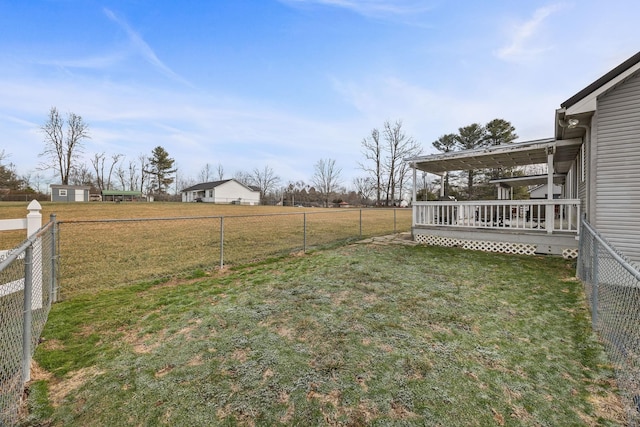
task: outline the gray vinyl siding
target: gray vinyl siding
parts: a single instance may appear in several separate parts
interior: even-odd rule
[[[635,75],[598,99],[597,150],[595,175],[596,217],[592,222],[598,230],[615,248],[637,264],[640,264],[640,77]]]

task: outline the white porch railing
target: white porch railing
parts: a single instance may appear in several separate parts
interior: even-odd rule
[[[422,226],[467,227],[506,230],[540,230],[551,233],[560,231],[578,233],[580,217],[580,199],[555,199],[553,200],[494,200],[472,201],[441,201],[413,202],[413,226]]]

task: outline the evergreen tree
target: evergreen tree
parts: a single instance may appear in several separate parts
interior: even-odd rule
[[[151,183],[151,191],[160,194],[166,194],[168,189],[169,185],[173,183],[176,177],[172,176],[177,170],[174,167],[175,160],[169,157],[168,153],[162,146],[157,146],[152,150],[152,154],[149,163],[150,169],[144,172],[152,176]]]
[[[462,150],[468,150],[480,148],[486,145],[486,131],[485,127],[477,123],[474,123],[468,126],[459,128],[459,133],[456,137],[458,147]],[[467,170],[467,199],[472,200],[474,196],[474,180],[477,174],[475,170]]]

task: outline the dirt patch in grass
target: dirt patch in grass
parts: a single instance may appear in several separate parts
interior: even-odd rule
[[[48,340],[44,340],[38,345],[44,349],[49,350],[62,350],[64,349],[64,345],[63,341],[56,339],[50,339]]]
[[[72,372],[62,379],[53,379],[49,381],[49,397],[51,405],[55,407],[61,406],[68,395],[77,390],[85,384],[100,375],[104,374],[104,371],[99,370],[96,366],[85,368]]]
[[[31,381],[50,380],[54,377],[52,374],[41,367],[36,361],[32,361],[30,373]]]
[[[626,421],[626,415],[623,404],[619,395],[611,391],[603,394],[594,389],[591,389],[589,400],[595,409],[595,414],[597,418],[612,420],[622,425],[624,425]],[[602,381],[606,383],[605,387],[611,390],[615,390],[616,386],[614,380],[610,379]],[[594,421],[592,417],[590,421]]]

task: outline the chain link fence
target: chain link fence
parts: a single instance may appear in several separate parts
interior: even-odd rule
[[[617,379],[629,421],[629,425],[640,426],[640,271],[613,248],[583,219],[581,229],[577,273],[584,285],[586,295],[591,307],[592,324],[604,343],[607,352],[616,372]]]
[[[132,283],[182,275],[207,275],[216,270],[290,254],[303,253],[332,244],[373,236],[409,231],[411,227],[411,209],[372,209],[341,209],[307,212],[256,215],[191,217],[71,221],[60,221],[60,297],[64,299],[83,293],[92,293]]]
[[[13,425],[17,422],[24,384],[30,380],[30,370],[31,360],[56,293],[56,272],[57,250],[55,221],[51,221],[17,247],[7,252],[0,261],[0,426]]]

